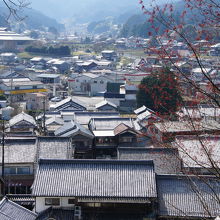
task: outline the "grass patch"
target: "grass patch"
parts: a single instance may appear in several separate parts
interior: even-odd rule
[[[34,57],[36,55],[31,54],[27,52],[20,52],[22,53],[18,53],[17,56],[22,59],[30,59]]]

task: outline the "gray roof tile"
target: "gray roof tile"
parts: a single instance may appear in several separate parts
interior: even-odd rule
[[[134,161],[104,160],[40,160],[36,175],[36,177],[32,187],[32,194],[35,196],[72,196],[82,198],[101,198],[99,199],[113,198],[140,199],[147,200],[147,198],[155,198],[157,195],[156,191],[155,174],[153,170],[153,165],[152,161]]]
[[[133,147],[122,147],[118,148],[118,157],[119,159],[132,160],[154,160],[155,172],[159,174],[172,174],[179,173],[181,170],[181,161],[178,155],[178,153],[177,149],[171,148],[153,148]]]
[[[3,198],[0,203],[0,219],[3,220],[34,220],[37,218],[37,214],[11,201],[6,198]]]
[[[22,121],[26,121],[30,123],[35,126],[36,126],[36,122],[33,117],[23,112],[21,112],[21,113],[15,116],[10,120],[9,119],[9,123],[10,127],[13,126]]]
[[[70,138],[56,137],[38,137],[38,141],[37,145],[38,149],[38,159],[42,158],[51,159],[70,159],[72,154],[71,153],[71,142]]]
[[[31,139],[18,139],[14,138],[9,140],[6,139],[5,144],[5,163],[34,163],[36,154],[36,140],[35,138]],[[0,145],[0,160],[1,162],[2,154],[2,145]]]
[[[172,216],[185,217],[183,216],[192,217],[211,217],[209,216],[215,217],[220,214],[220,205],[219,201],[220,191],[220,184],[219,180],[214,178],[208,177],[188,176],[186,177],[182,176],[178,176],[165,175],[157,177],[157,183],[159,202],[159,216]]]

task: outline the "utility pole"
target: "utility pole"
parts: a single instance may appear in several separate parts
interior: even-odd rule
[[[2,187],[2,194],[4,197],[5,193],[5,186],[4,171],[4,152],[5,148],[4,150],[5,144],[5,124],[4,120],[2,120],[3,124],[2,129],[2,182],[3,180]]]
[[[46,110],[46,97],[44,97],[43,106],[43,132],[45,137],[46,135],[46,122],[45,124],[46,118],[45,114]]]
[[[10,107],[12,104],[12,95],[13,83],[12,70],[10,67],[11,79],[11,83],[10,96]]]

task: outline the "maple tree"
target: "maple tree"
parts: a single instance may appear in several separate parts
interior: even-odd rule
[[[220,42],[219,32],[220,28],[220,0],[184,0],[175,4],[174,3],[161,5],[158,5],[156,1],[151,1],[150,7],[146,7],[146,1],[140,0],[139,2],[143,11],[146,16],[148,24],[151,24],[151,28],[148,31],[149,38],[156,38],[158,43],[156,46],[150,45],[147,49],[147,54],[153,54],[159,57],[162,64],[170,67],[172,71],[179,83],[179,91],[181,95],[186,96],[192,100],[190,104],[185,102],[185,114],[188,116],[186,120],[190,130],[193,130],[194,136],[191,141],[192,150],[190,147],[186,149],[186,143],[189,137],[184,136],[176,139],[173,143],[181,155],[180,160],[184,157],[187,157],[189,162],[194,164],[195,167],[201,167],[205,173],[212,175],[219,181],[220,173],[219,160],[215,153],[215,148],[218,147],[219,138],[213,134],[205,134],[202,123],[197,123],[204,121],[204,112],[198,106],[202,103],[214,106],[214,110],[220,107],[220,89],[218,81],[218,74],[219,68],[215,66],[217,71],[214,75],[209,69],[213,68],[205,62],[207,57],[218,62],[218,58],[209,55],[210,47]],[[192,174],[202,180],[214,193],[215,200],[219,204],[218,185],[214,188],[210,185],[206,178],[202,178],[196,170],[183,171],[189,180]],[[201,198],[201,193],[195,188],[195,192],[201,200],[205,212],[211,215],[208,204]],[[190,69],[197,67],[198,73],[187,71],[180,67],[181,62],[188,63]],[[173,48],[179,43],[189,54],[183,55]],[[195,119],[194,112],[201,117]],[[195,134],[196,130],[200,130],[202,134]],[[193,180],[189,184],[194,185]],[[166,30],[161,32],[161,28]],[[191,110],[195,107],[195,111]]]
[[[154,32],[154,37],[157,36],[157,40],[160,44],[160,47],[150,48],[152,50],[163,59],[166,57],[166,64],[175,67],[176,74],[184,81],[188,83],[201,93],[214,101],[216,105],[220,106],[219,102],[216,98],[216,94],[220,92],[219,86],[215,84],[212,78],[207,71],[203,63],[203,57],[206,51],[202,50],[205,41],[206,47],[207,49],[218,39],[220,15],[220,2],[213,0],[184,0],[183,9],[177,12],[181,15],[177,20],[174,15],[176,9],[173,4],[166,4],[159,7],[153,0],[150,9],[145,9],[144,1],[140,1],[143,11],[147,16],[148,22],[151,23],[151,29],[148,33],[151,37]],[[191,52],[191,58],[194,58],[198,66],[201,70],[201,73],[209,83],[210,87],[215,90],[215,94],[211,94],[200,87],[183,71],[176,65],[177,61],[181,61],[185,58],[171,50],[172,47],[177,40],[182,42],[186,45],[186,49]],[[196,34],[195,39],[197,41],[203,40],[204,42],[200,44],[192,40],[192,35]],[[160,29],[166,27],[166,29],[162,35]],[[165,45],[162,42],[165,38],[167,41]],[[189,28],[189,23],[193,24]],[[161,25],[157,25],[159,21]]]

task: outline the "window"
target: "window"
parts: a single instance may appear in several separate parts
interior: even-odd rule
[[[100,84],[104,84],[104,81],[100,81]]]
[[[5,174],[16,174],[16,168],[14,167],[5,167],[4,172],[5,170]]]
[[[121,140],[119,141],[124,142],[132,142],[132,137],[121,137]]]
[[[68,199],[68,204],[75,204],[75,199]]]
[[[97,82],[98,81],[94,81],[95,85]]]
[[[28,167],[18,167],[17,170],[17,174],[30,174],[30,168]]]
[[[50,206],[48,205],[59,206],[60,204],[60,199],[58,198],[45,198],[45,205],[47,205]]]
[[[4,170],[6,175],[9,174],[7,175],[11,174],[18,175],[24,174],[22,175],[27,174],[25,175],[30,174],[30,167],[5,167],[5,168]]]
[[[33,86],[33,89],[37,89],[37,86]]]
[[[15,90],[19,90],[21,88],[17,86],[16,85]]]

